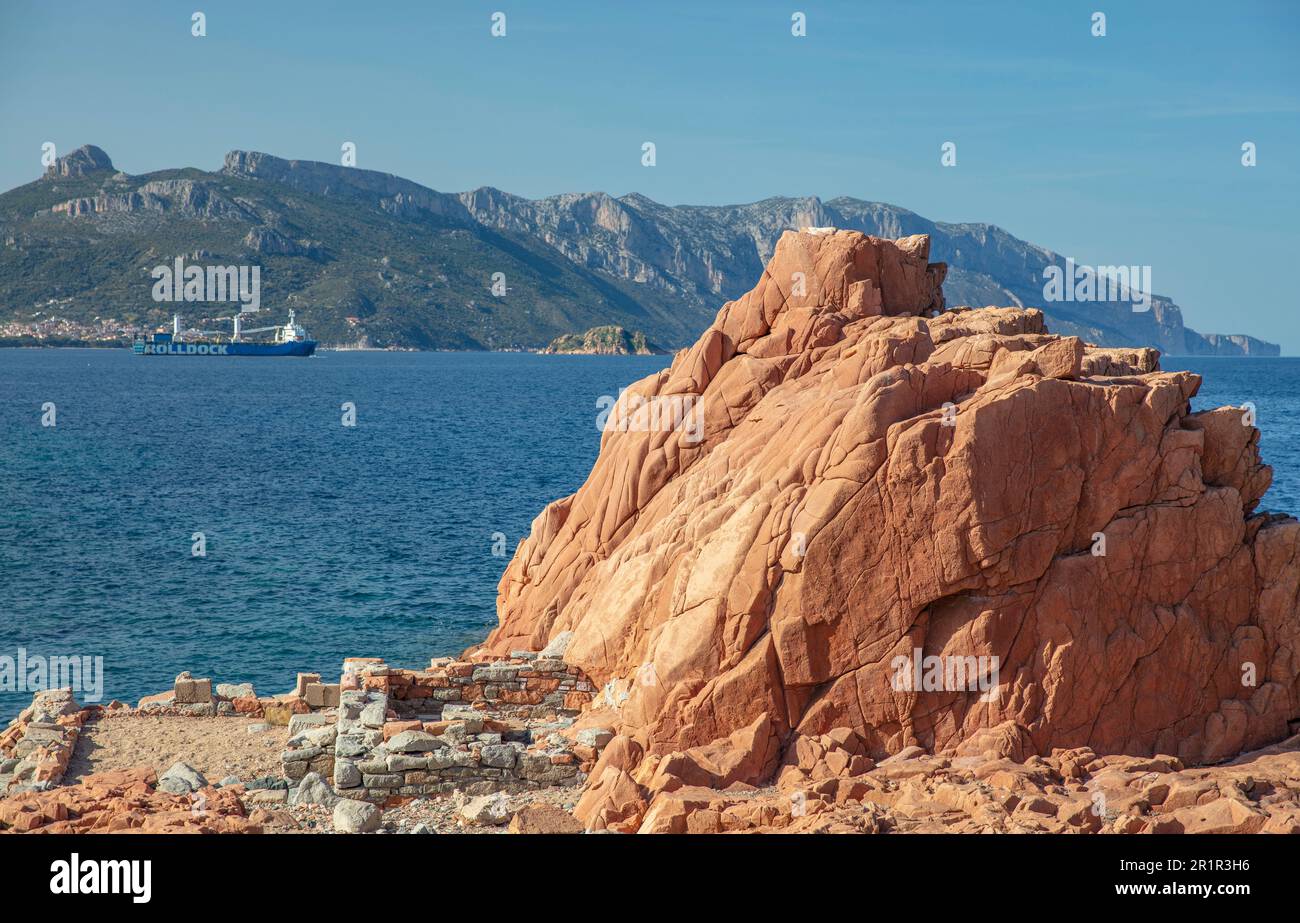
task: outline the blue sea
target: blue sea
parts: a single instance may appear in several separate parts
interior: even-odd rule
[[[29,350],[0,349],[0,655],[103,655],[105,698],[127,701],[168,688],[182,668],[218,682],[252,681],[261,694],[288,692],[299,670],[337,678],[344,656],[384,656],[393,665],[416,667],[479,641],[494,624],[497,583],[513,551],[545,504],[579,488],[599,452],[598,400],[667,365],[671,357],[569,357],[503,353],[324,352],[308,360],[141,358],[125,350]],[[7,721],[31,695],[0,691],[0,721]],[[55,403],[55,427],[41,426],[44,403]],[[343,426],[343,403],[355,405],[355,427]],[[195,532],[204,534],[207,556],[192,555]]]
[[[261,694],[287,692],[299,670],[335,677],[344,656],[385,656],[391,664],[414,667],[477,642],[495,622],[495,589],[510,555],[542,506],[580,486],[598,453],[598,400],[667,365],[668,357],[558,357],[527,354],[326,352],[308,360],[142,359],[125,350],[22,350],[0,349],[0,655],[103,656],[104,698],[128,701],[168,688],[180,669],[221,681],[253,681]],[[1277,511],[1300,512],[1300,414],[1300,359],[1165,359],[1165,368],[1188,368],[1206,377],[1195,408],[1254,402],[1266,458],[1275,468],[1275,483],[1263,506]],[[30,694],[0,691],[0,720],[7,720],[30,700]],[[41,426],[44,403],[55,404],[55,427]],[[356,426],[342,426],[345,402],[355,404]],[[205,535],[206,556],[192,555],[195,532]]]

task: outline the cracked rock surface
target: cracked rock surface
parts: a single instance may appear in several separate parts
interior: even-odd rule
[[[712,326],[667,369],[630,387],[611,411],[593,471],[578,492],[548,505],[518,549],[499,586],[499,624],[479,654],[540,649],[564,635],[564,657],[604,688],[591,708],[617,735],[604,751],[577,812],[588,826],[635,830],[655,801],[681,788],[771,784],[804,740],[851,730],[864,760],[879,761],[914,747],[931,754],[1022,760],[1074,748],[1101,757],[1169,755],[1189,767],[1218,762],[1285,738],[1300,714],[1299,522],[1256,511],[1272,475],[1258,455],[1258,432],[1236,408],[1190,413],[1199,376],[1160,370],[1154,349],[1101,349],[1045,331],[1041,311],[1013,308],[943,311],[943,265],[929,263],[927,237],[881,240],[855,232],[812,229],[784,234],[755,289],[721,308]],[[944,681],[926,681],[934,661]]]

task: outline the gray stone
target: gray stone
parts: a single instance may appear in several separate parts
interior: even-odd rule
[[[428,770],[428,757],[414,756],[399,753],[388,756],[386,763],[386,768],[393,772],[413,770]]]
[[[284,789],[260,789],[250,793],[247,797],[248,804],[259,805],[282,804],[287,801],[289,794],[288,790]]]
[[[211,680],[207,678],[193,678],[187,671],[177,676],[174,685],[174,697],[176,705],[197,704],[211,704]]]
[[[499,794],[491,794],[474,798],[467,802],[460,810],[461,817],[469,823],[481,826],[499,826],[509,822],[513,812],[509,808],[507,799]]]
[[[400,773],[384,773],[380,774],[363,774],[363,785],[367,788],[397,788],[404,784],[404,776]]]
[[[217,782],[218,787],[224,787],[232,785],[240,784],[240,779],[236,776],[231,775],[224,778],[218,783]]]
[[[289,803],[294,805],[315,804],[330,807],[337,803],[338,798],[328,784],[316,772],[309,772],[303,778],[298,787],[290,797]]]
[[[56,717],[76,713],[79,709],[71,688],[60,688],[37,692],[33,697],[32,707],[32,714],[42,714]]]
[[[586,728],[577,732],[576,739],[577,743],[598,750],[603,749],[614,737],[613,731],[607,728]]]
[[[203,775],[182,761],[177,761],[158,779],[157,788],[174,794],[186,794],[197,791],[208,784]]]
[[[562,659],[573,637],[573,631],[563,631],[552,638],[539,654],[539,659]]]
[[[330,725],[305,731],[298,735],[307,745],[320,747],[326,749],[334,747],[337,731],[335,725]]]
[[[517,678],[518,670],[516,666],[504,664],[490,664],[473,668],[472,680],[476,683],[493,683],[512,682]]]
[[[526,780],[541,782],[553,782],[570,779],[577,774],[577,768],[572,765],[552,764],[548,755],[544,753],[524,752],[519,755],[518,773]]]
[[[262,722],[248,724],[246,727],[246,732],[252,734],[265,732],[269,730],[270,724]]]
[[[289,786],[288,781],[282,778],[271,776],[266,776],[253,779],[246,784],[247,790],[272,789],[288,790]]]
[[[451,750],[452,765],[459,767],[478,767],[478,762],[469,750]]]
[[[448,768],[455,765],[455,751],[448,748],[444,748],[431,754],[423,760],[427,768],[431,771],[436,771]]]
[[[385,722],[386,714],[386,708],[383,702],[375,702],[367,705],[362,709],[359,718],[360,722],[367,727],[372,728],[381,728]]]
[[[306,688],[304,697],[310,708],[325,708],[334,707],[339,704],[340,690],[339,684],[310,683]]]
[[[312,714],[292,714],[289,720],[288,730],[291,737],[302,732],[323,727],[331,722],[329,717],[322,714]]]
[[[282,751],[280,756],[281,761],[287,763],[309,761],[319,756],[324,751],[319,747],[303,747],[299,748]]]
[[[22,741],[30,744],[34,747],[61,742],[65,736],[61,730],[53,730],[29,725],[24,732]]]
[[[362,801],[343,799],[336,804],[333,811],[333,825],[337,833],[359,833],[372,832],[379,829],[382,817],[380,809],[373,805]]]
[[[443,720],[452,721],[478,721],[481,730],[482,714],[472,706],[459,704],[444,705],[441,716]]]
[[[216,694],[221,697],[231,699],[245,697],[251,697],[255,695],[253,683],[241,683],[237,684],[227,683],[218,683],[216,687]]]
[[[361,735],[353,733],[340,736],[336,739],[335,750],[337,756],[344,757],[360,756],[368,752],[370,748],[365,742]]]
[[[386,742],[386,748],[391,752],[418,753],[427,753],[446,745],[439,738],[425,732],[412,730],[399,733]]]
[[[63,729],[54,718],[43,715],[28,722],[27,729],[37,728],[62,732]]]
[[[486,766],[496,767],[506,769],[513,768],[516,761],[516,749],[508,744],[491,744],[482,747],[480,751],[480,762]]]
[[[356,764],[345,760],[336,760],[334,771],[334,783],[337,788],[351,788],[360,785],[362,780],[362,775]]]

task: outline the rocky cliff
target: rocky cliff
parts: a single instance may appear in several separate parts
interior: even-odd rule
[[[203,252],[216,264],[262,264],[263,301],[296,308],[300,320],[325,342],[445,348],[540,348],[557,336],[611,323],[644,331],[653,342],[675,347],[689,343],[722,300],[739,298],[757,277],[783,232],[797,227],[837,226],[887,238],[928,234],[934,258],[948,263],[947,302],[954,305],[1006,304],[1044,307],[1051,329],[1106,346],[1152,346],[1169,354],[1276,355],[1276,346],[1243,336],[1203,336],[1183,326],[1181,310],[1169,298],[1153,294],[1145,311],[1121,301],[1044,301],[1044,271],[1066,259],[990,225],[934,222],[898,206],[849,198],[775,198],[737,206],[665,206],[638,194],[573,193],[531,200],[488,187],[458,194],[440,192],[388,173],[245,151],[230,151],[217,172],[180,168],[137,177],[115,171],[106,152],[89,144],[58,159],[40,180],[0,195],[0,320],[50,313],[78,322],[106,316],[155,323],[170,319],[167,309],[148,298],[150,269],[177,256]]]
[[[582,488],[541,512],[500,581],[499,624],[476,657],[551,646],[603,688],[589,716],[619,734],[602,754],[578,813],[589,826],[635,829],[684,788],[762,784],[830,759],[827,740],[838,740],[840,773],[913,748],[948,755],[1163,754],[1190,763],[1211,763],[1283,737],[1300,715],[1300,522],[1256,511],[1272,473],[1258,458],[1258,433],[1235,408],[1190,413],[1198,376],[1160,371],[1155,350],[1102,349],[1047,332],[1040,311],[1012,307],[940,312],[944,268],[929,261],[929,237],[883,240],[850,231],[784,233],[754,289],[723,306],[708,329],[665,370],[630,387],[609,417],[597,461]]]
[[[1275,357],[1280,355],[1280,349],[1277,345],[1246,335],[1227,335],[1213,334],[1199,335],[1189,329],[1186,340],[1188,354],[1235,357]]]
[[[1067,265],[1066,257],[1018,238],[991,224],[937,222],[895,205],[844,197],[823,201],[817,197],[775,198],[735,206],[665,206],[636,193],[616,198],[603,193],[567,194],[532,201],[487,187],[459,196],[469,212],[483,224],[540,238],[578,264],[633,282],[645,290],[664,292],[693,309],[710,310],[720,299],[740,298],[761,271],[782,234],[793,228],[832,226],[886,238],[923,234],[931,238],[932,257],[949,265],[945,287],[948,304],[981,306],[1005,304],[1043,308],[1052,329],[1107,346],[1150,346],[1174,355],[1278,355],[1277,346],[1258,340],[1254,349],[1243,349],[1238,337],[1203,336],[1184,326],[1180,308],[1168,297],[1153,294],[1150,305],[1136,311],[1130,300],[1044,301],[1045,269]]]

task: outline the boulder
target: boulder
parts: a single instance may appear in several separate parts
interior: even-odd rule
[[[195,792],[209,784],[203,775],[183,761],[177,761],[159,777],[157,787],[161,790],[176,794],[183,794]]]
[[[237,684],[227,683],[218,683],[216,686],[216,693],[218,697],[230,700],[243,699],[251,697],[255,698],[255,691],[252,683],[241,683]]]
[[[289,803],[293,805],[314,804],[332,808],[339,800],[330,786],[316,772],[308,772],[303,776],[298,786],[289,797]]]
[[[1148,353],[1097,352],[1077,338],[1051,336],[1038,310],[1000,308],[941,313],[943,266],[929,263],[926,237],[887,241],[854,232],[819,229],[783,234],[756,288],[722,307],[712,325],[666,369],[630,386],[611,410],[596,462],[581,489],[542,510],[500,579],[497,627],[471,658],[482,664],[565,640],[564,661],[592,679],[612,732],[637,743],[638,763],[594,769],[577,813],[586,825],[627,827],[644,814],[650,780],[665,759],[665,777],[758,784],[789,759],[770,752],[845,727],[860,737],[864,757],[877,761],[904,750],[1022,758],[1087,747],[1094,757],[1169,755],[1189,765],[1215,762],[1286,737],[1288,719],[1300,713],[1300,688],[1287,665],[1300,662],[1300,632],[1296,631],[1300,521],[1253,514],[1269,482],[1255,427],[1243,427],[1238,411],[1189,412],[1201,379],[1188,371],[1162,372]],[[748,737],[751,754],[737,753],[733,737],[763,719],[768,730]],[[1248,663],[1259,673],[1254,686],[1240,683]]]
[[[366,802],[348,799],[340,799],[333,809],[333,826],[337,833],[364,833],[376,831],[381,827],[382,813],[379,808]]]
[[[499,826],[507,823],[512,815],[507,799],[499,793],[474,797],[466,802],[459,812],[461,818],[467,823],[478,826]]]

